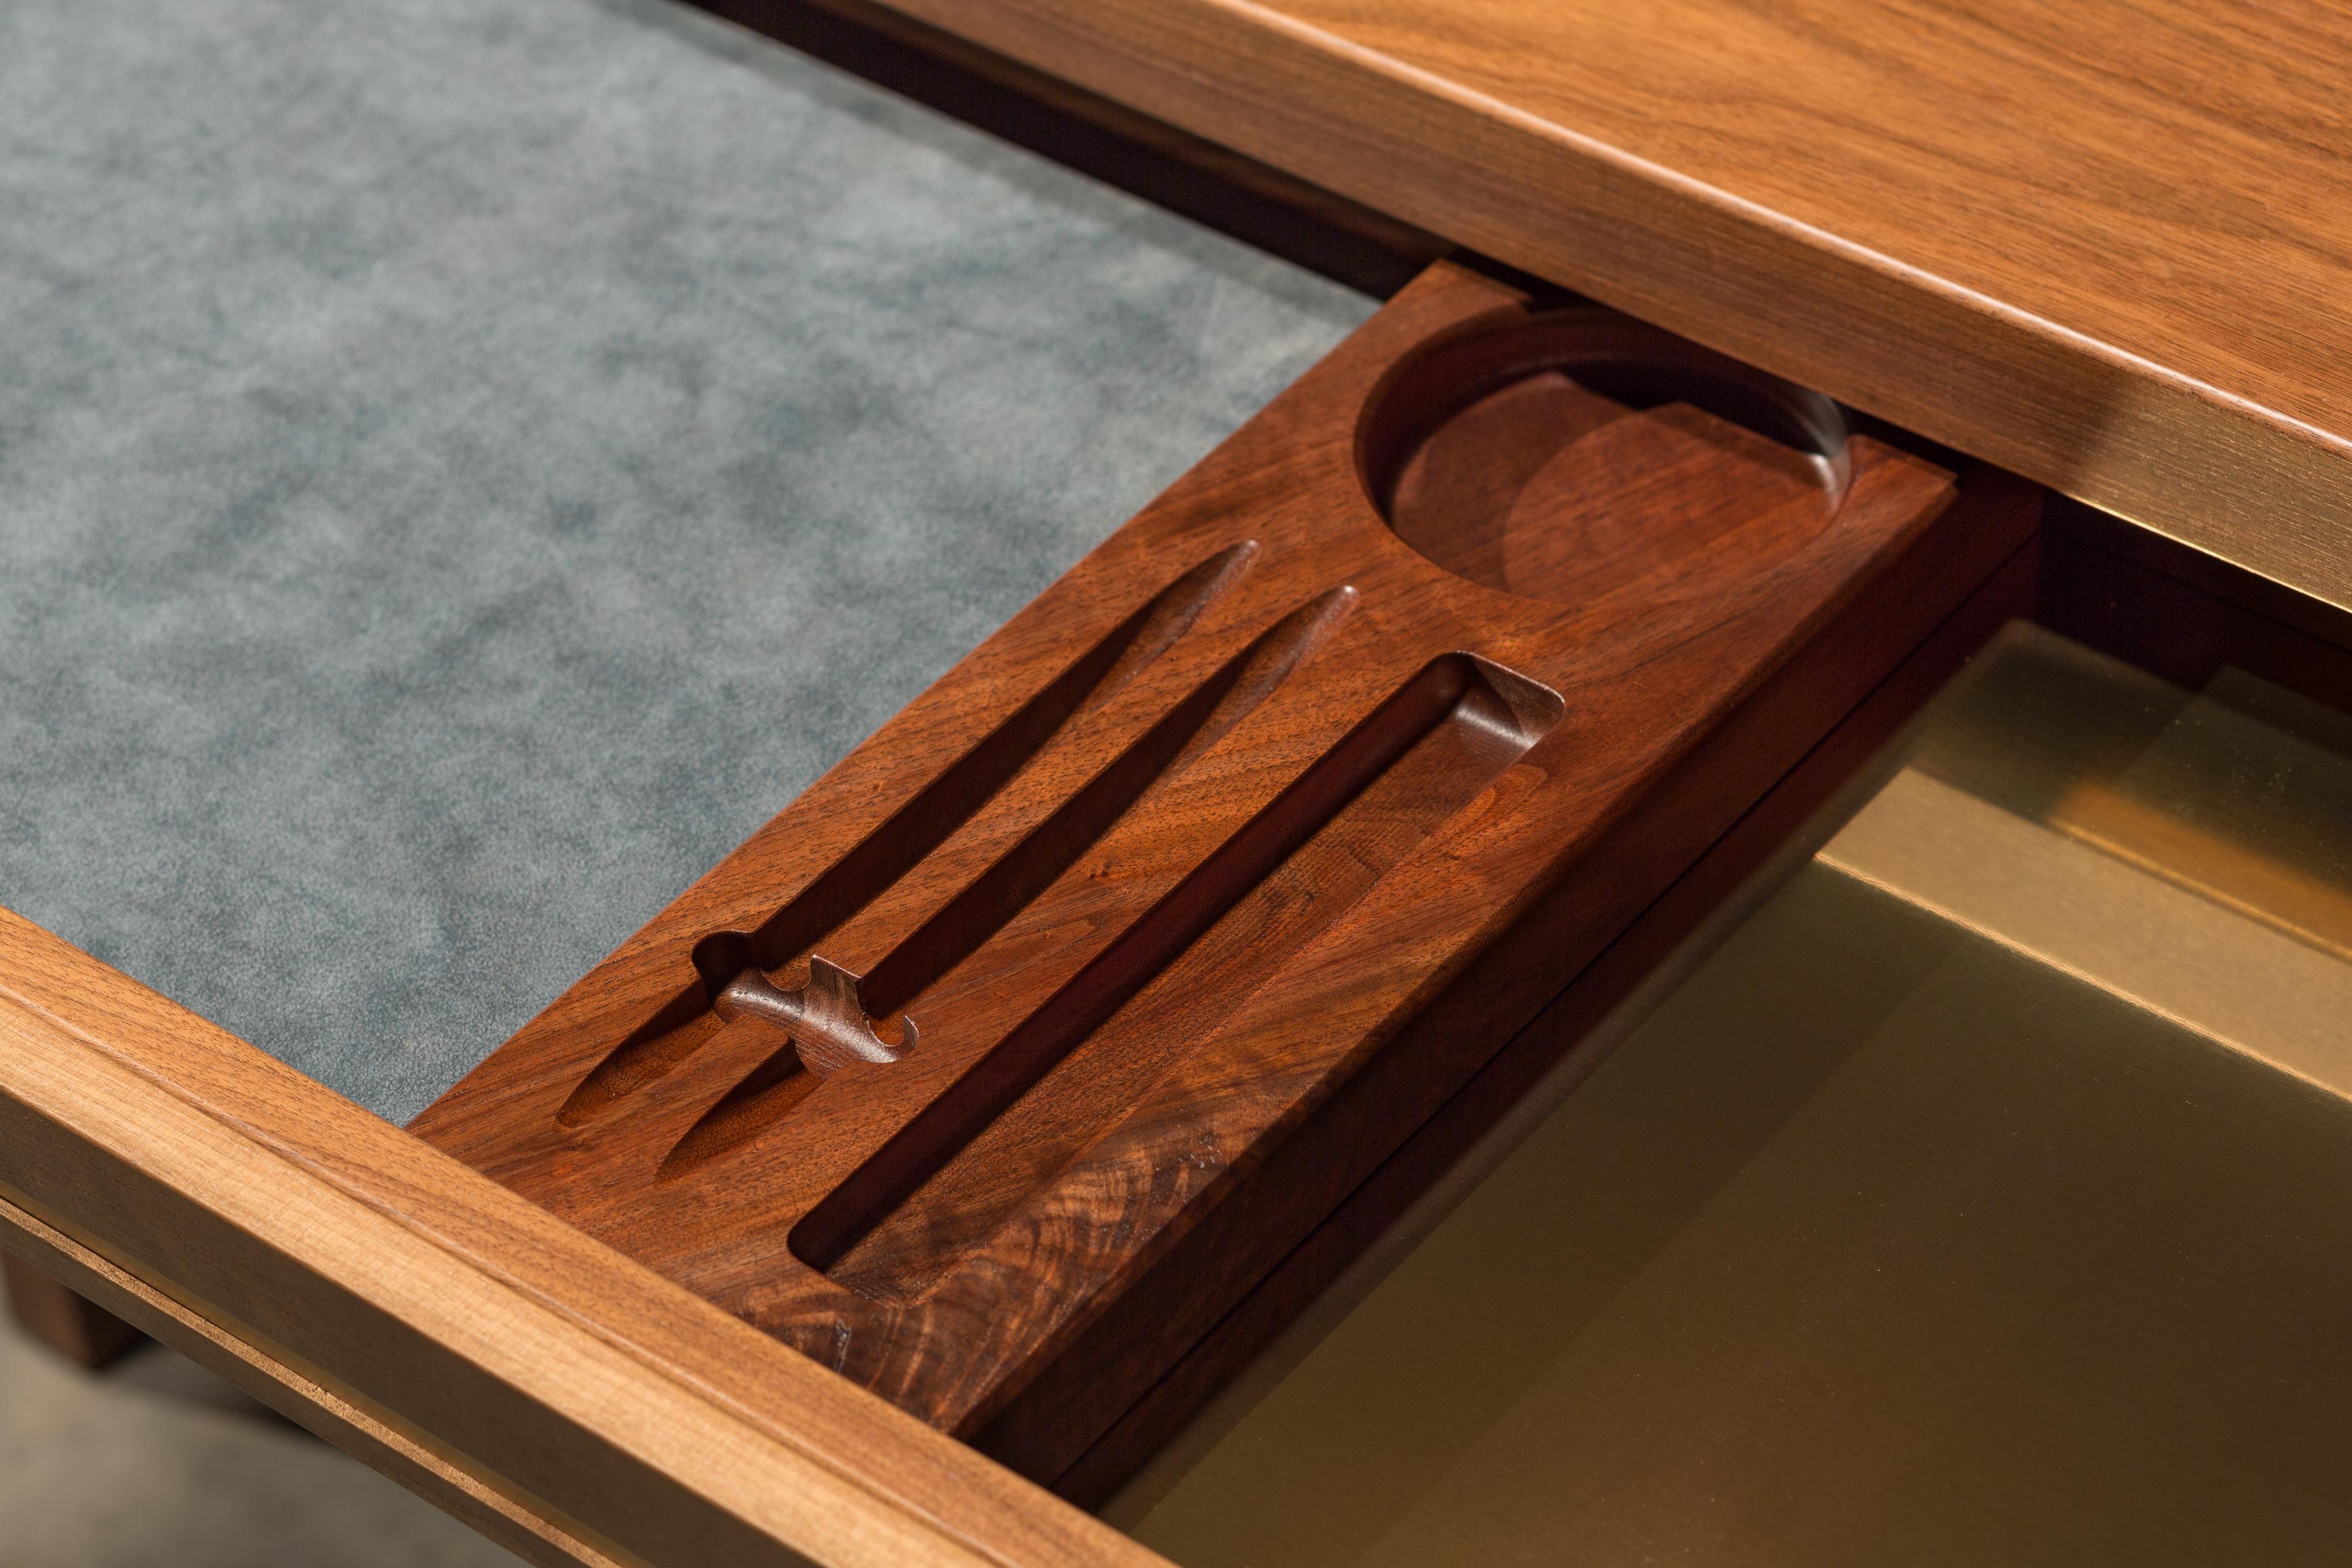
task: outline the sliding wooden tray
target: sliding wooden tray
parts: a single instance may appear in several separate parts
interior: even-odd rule
[[[418,1134],[790,1345],[1039,1478],[1056,1476],[2030,533],[2033,505],[2021,488],[1971,481],[1958,508],[1953,475],[1848,430],[1836,406],[1631,321],[1587,308],[1538,310],[1504,282],[1442,263],[785,810],[417,1119]]]

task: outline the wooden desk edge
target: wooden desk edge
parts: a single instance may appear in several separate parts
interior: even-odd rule
[[[565,1529],[547,1512],[527,1506],[394,1426],[384,1415],[357,1405],[111,1263],[22,1206],[0,1188],[0,1242],[60,1284],[173,1349],[436,1505],[527,1561],[553,1565],[578,1563],[598,1568],[619,1562]]]
[[[508,1546],[542,1564],[713,1561],[842,1565],[1161,1563],[1121,1535],[758,1333],[14,914],[0,910],[0,1242]]]
[[[2339,607],[2352,606],[2352,442],[1917,270],[1244,0],[887,0],[899,12],[1771,371]]]

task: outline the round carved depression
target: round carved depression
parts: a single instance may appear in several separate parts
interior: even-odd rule
[[[1678,598],[1725,573],[1766,571],[1814,539],[1833,519],[1848,479],[1847,426],[1835,403],[1664,332],[1595,307],[1515,316],[1437,342],[1396,367],[1371,401],[1359,433],[1359,467],[1374,503],[1402,540],[1444,570],[1492,589],[1557,603],[1580,603],[1629,589]]]

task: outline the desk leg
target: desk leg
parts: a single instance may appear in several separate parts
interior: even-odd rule
[[[13,1255],[0,1254],[9,1304],[16,1320],[32,1336],[66,1357],[88,1368],[97,1369],[115,1359],[141,1339],[139,1331]]]

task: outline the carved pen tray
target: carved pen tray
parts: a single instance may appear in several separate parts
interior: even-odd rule
[[[1566,983],[1571,964],[1537,912],[1576,898],[1579,860],[1674,764],[1946,510],[1953,476],[1846,429],[1835,406],[1640,325],[1588,307],[1541,311],[1500,281],[1440,264],[789,806],[418,1118],[416,1132],[652,1268],[920,1415],[1049,1477],[1133,1400],[1412,1126]]]

